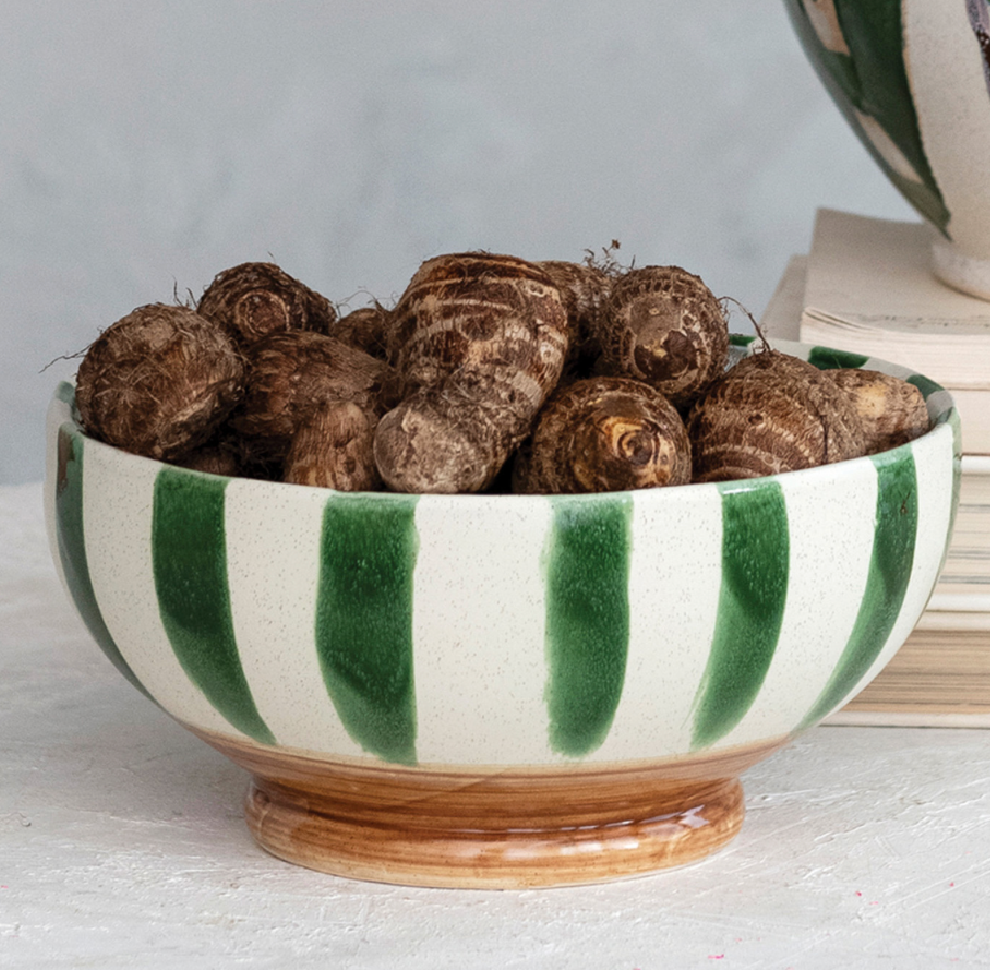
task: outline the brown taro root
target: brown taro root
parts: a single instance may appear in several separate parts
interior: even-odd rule
[[[227,335],[218,327],[187,307],[152,304],[138,308],[110,326],[89,348],[76,374],[76,403],[85,431],[94,437],[133,453],[165,461],[191,450],[208,440],[241,396],[244,378],[244,360]]]
[[[250,454],[250,463],[264,466],[283,461],[287,456],[293,436],[311,411],[326,405],[349,402],[377,417],[384,409],[391,370],[386,363],[335,339],[321,334],[296,331],[272,334],[258,342],[249,351],[249,375],[243,400],[229,420],[229,427],[244,439],[244,450]]]
[[[506,435],[505,429],[516,421],[503,407],[490,407],[469,396],[459,396],[452,387],[446,392],[426,390],[413,394],[381,419],[374,435],[374,453],[376,464],[387,486],[397,492],[452,493],[481,491],[489,486],[523,435]]]
[[[336,320],[336,311],[328,300],[282,270],[275,263],[246,262],[219,273],[202,295],[196,311],[224,327],[241,346],[246,348],[268,334],[289,331],[329,333]]]
[[[896,377],[878,371],[853,368],[842,368],[823,372],[848,394],[863,426],[866,452],[873,454],[901,445],[918,437],[929,429],[930,421],[924,396],[917,387]]]
[[[402,403],[383,417],[375,434],[374,457],[385,484],[392,490],[407,492],[481,491],[491,483],[510,454],[529,433],[533,418],[560,377],[567,349],[566,318],[560,294],[550,277],[535,264],[512,256],[461,252],[427,260],[415,274],[395,310],[389,337],[389,360],[396,366]]]
[[[663,392],[679,409],[689,405],[711,382],[722,374],[728,358],[728,324],[719,302],[700,278],[677,266],[647,266],[626,272],[615,281],[601,318],[602,373],[645,381]]]
[[[704,482],[753,478],[840,461],[866,454],[862,424],[847,394],[814,365],[777,351],[766,350],[741,360],[709,389],[693,406],[686,423],[693,450],[695,481]]]
[[[373,411],[351,402],[341,402],[323,404],[303,417],[292,438],[285,464],[284,482],[335,489],[341,491],[370,491],[380,489],[382,483],[373,460],[372,447],[377,418]]]
[[[687,484],[692,478],[691,446],[681,416],[664,395],[645,383],[626,379],[605,377],[580,380],[561,388],[552,396],[541,413],[530,441],[521,448],[514,467],[513,491],[529,493],[566,493],[597,492]]]
[[[171,464],[189,469],[227,477],[239,476],[244,472],[240,452],[235,444],[225,439],[217,438],[202,445],[171,460]]]
[[[601,328],[600,317],[612,286],[612,277],[597,266],[586,263],[576,263],[564,261],[540,261],[537,265],[546,272],[560,292],[567,318],[568,348],[563,379],[578,379],[590,371],[591,365],[601,356],[600,332]]]
[[[333,326],[330,335],[337,339],[360,349],[372,356],[384,359],[387,354],[387,339],[392,315],[384,306],[377,304],[354,310],[339,319]]]

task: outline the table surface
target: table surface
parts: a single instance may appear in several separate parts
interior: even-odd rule
[[[277,968],[340,967],[430,970],[515,967],[620,970],[711,968],[777,970],[934,970],[990,966],[990,732],[977,730],[819,727],[746,774],[747,818],[741,834],[722,852],[700,863],[611,885],[550,890],[492,891],[415,889],[357,882],[296,868],[265,854],[250,839],[240,812],[247,776],[147,702],[110,667],[71,610],[51,564],[44,534],[40,485],[0,488],[0,965],[4,970],[74,968]]]

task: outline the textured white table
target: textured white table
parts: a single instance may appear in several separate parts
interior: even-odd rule
[[[990,967],[990,731],[819,727],[745,776],[748,816],[740,836],[720,855],[678,870],[607,886],[558,890],[493,892],[413,889],[359,883],[312,872],[277,861],[253,845],[240,816],[246,774],[180,728],[125,683],[100,654],[69,607],[55,576],[44,539],[39,485],[0,488],[0,967],[4,970],[183,968],[387,968],[393,970],[556,968],[563,970],[742,970],[933,970]]]

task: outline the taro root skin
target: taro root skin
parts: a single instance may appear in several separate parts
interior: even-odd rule
[[[462,388],[473,378],[485,384],[491,399],[504,396],[507,403],[534,414],[559,378],[567,345],[566,317],[560,293],[550,277],[535,264],[512,256],[483,253],[448,254],[424,262],[413,277],[394,312],[394,323],[389,333],[389,359],[400,375],[403,398],[424,388],[436,388],[455,373]]]
[[[249,372],[244,399],[229,420],[230,427],[254,446],[255,459],[268,462],[284,460],[298,426],[311,410],[327,404],[347,401],[378,415],[384,410],[386,388],[390,385],[391,370],[384,361],[374,358],[358,349],[322,334],[297,331],[271,334],[258,342],[249,350]]]
[[[391,491],[414,493],[449,494],[478,492],[488,487],[506,460],[506,439],[501,430],[509,419],[474,400],[456,400],[430,389],[413,395],[381,418],[374,436],[374,455],[376,464]]]
[[[377,491],[383,486],[374,462],[372,449],[377,419],[373,412],[352,402],[342,401],[327,404],[311,411],[302,419],[292,438],[285,464],[284,481],[297,484],[347,491]]]
[[[158,303],[139,307],[110,326],[89,348],[76,374],[76,405],[85,431],[91,436],[135,454],[167,461],[205,444],[242,396],[245,372],[244,360],[229,337],[217,326],[189,308]]]
[[[245,262],[219,273],[201,296],[197,309],[200,314],[218,323],[243,347],[248,347],[269,334],[291,331],[330,333],[338,316],[331,303],[324,297],[282,270],[275,263]]]
[[[530,429],[534,417],[561,376],[567,349],[567,321],[559,290],[539,266],[513,256],[484,253],[460,253],[441,256],[421,264],[395,309],[389,337],[389,359],[397,369],[401,405],[380,422],[374,446],[375,461],[388,488],[399,492],[476,491],[487,487]]]
[[[691,446],[682,419],[671,403],[659,392],[647,384],[626,379],[602,377],[580,380],[564,387],[554,394],[542,411],[531,438],[517,457],[513,483],[514,491],[528,493],[582,493],[648,488],[687,484],[692,478]]]
[[[729,342],[728,324],[719,302],[701,279],[678,266],[648,266],[628,271],[615,281],[601,319],[602,369],[604,373],[631,378],[649,383],[663,393],[679,408],[687,406],[713,381],[721,375],[727,363]]]
[[[694,454],[694,481],[708,482],[755,478],[846,460],[867,453],[862,424],[847,395],[821,371],[806,361],[775,351],[763,351],[740,361],[711,387],[692,407],[686,423]]]
[[[924,396],[917,387],[897,377],[873,370],[852,368],[842,368],[822,372],[849,395],[853,407],[859,415],[863,428],[867,453],[875,454],[909,442],[929,430],[930,421]]]
[[[218,476],[233,477],[242,475],[244,471],[238,449],[222,438],[208,442],[190,451],[171,459],[170,463],[177,466]]]
[[[580,379],[601,355],[601,317],[612,286],[612,277],[594,264],[560,261],[540,261],[537,265],[546,272],[560,292],[567,318],[568,348],[563,380]]]
[[[330,335],[343,342],[358,348],[374,357],[385,359],[387,355],[388,334],[392,320],[392,315],[388,309],[377,303],[375,305],[354,310],[342,317],[333,325]]]

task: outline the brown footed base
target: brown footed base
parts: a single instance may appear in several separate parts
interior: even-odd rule
[[[642,874],[696,860],[714,852],[734,837],[742,825],[744,810],[742,787],[738,781],[719,783],[656,808],[664,810],[646,819],[626,819],[623,811],[613,820],[571,818],[567,824],[555,824],[554,818],[532,812],[500,828],[498,819],[478,820],[477,826],[431,815],[408,817],[397,811],[391,823],[367,817],[342,816],[335,800],[315,799],[291,788],[255,779],[246,798],[246,816],[249,828],[260,845],[279,858],[321,871],[371,881],[420,886],[476,888],[514,888],[587,884]]]
[[[258,844],[279,858],[320,871],[365,880],[415,886],[475,888],[519,888],[590,884],[648,873],[702,859],[728,843],[740,830],[745,812],[739,773],[786,743],[785,739],[711,755],[693,755],[661,762],[537,769],[445,769],[325,761],[314,755],[262,746],[196,732],[254,775],[246,800],[246,821]]]

